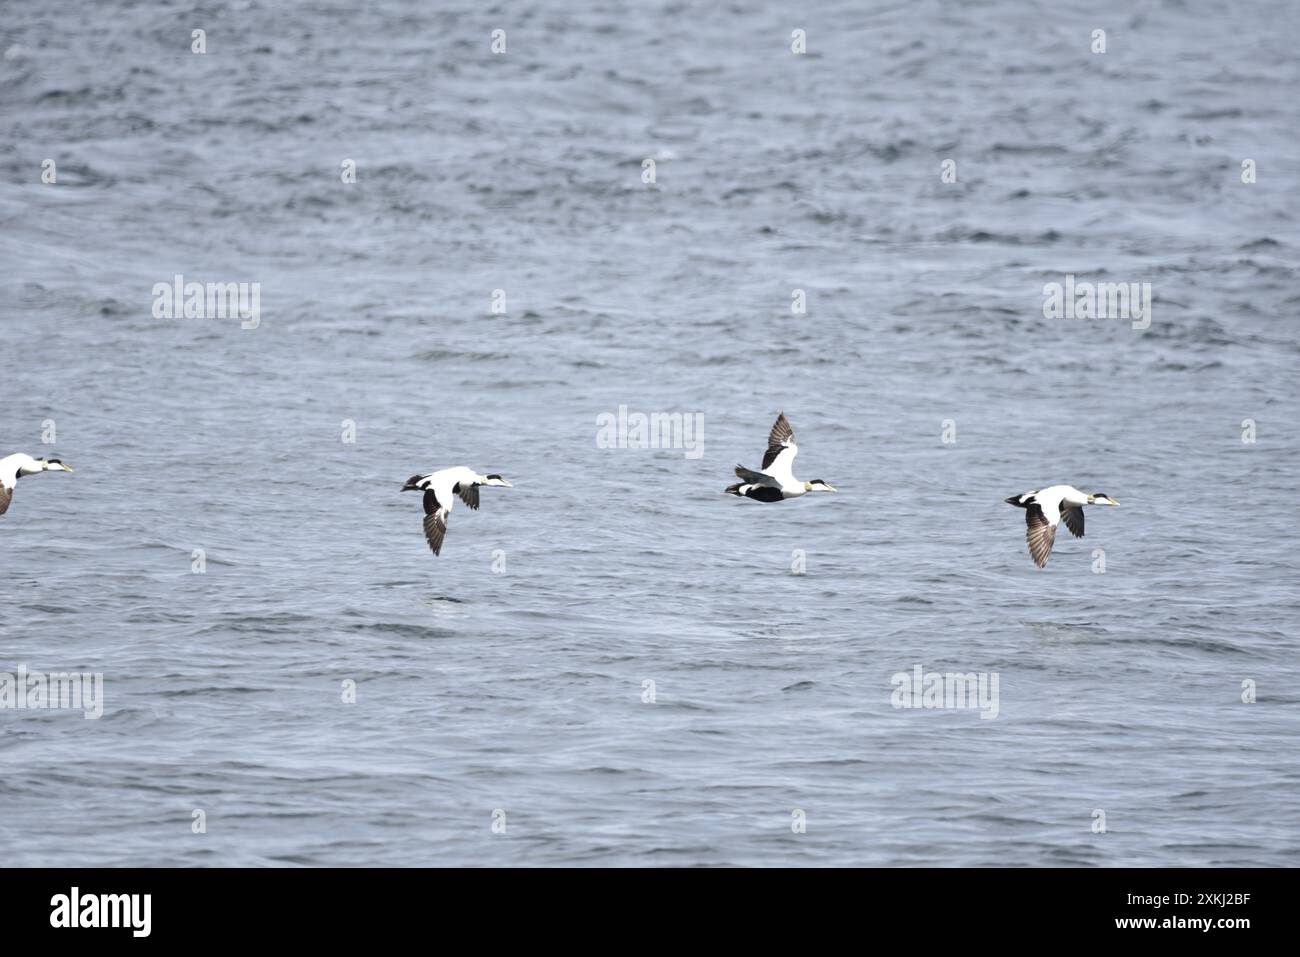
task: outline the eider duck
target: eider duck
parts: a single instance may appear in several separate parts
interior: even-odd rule
[[[835,492],[835,488],[822,480],[797,481],[792,474],[792,463],[798,451],[791,426],[782,411],[771,430],[761,471],[756,472],[737,464],[735,474],[743,481],[727,487],[724,492],[765,502],[776,502],[798,497],[813,491]]]
[[[497,474],[480,475],[466,466],[458,466],[424,475],[412,475],[401,489],[424,491],[424,530],[429,546],[435,555],[439,556],[447,526],[447,520],[453,505],[454,496],[459,496],[468,507],[475,510],[479,508],[479,487],[484,486],[512,487],[510,483]]]
[[[24,453],[16,453],[0,459],[0,516],[6,512],[11,502],[18,477],[37,474],[43,471],[63,471],[71,473],[73,470],[57,459],[36,459]]]
[[[1119,502],[1102,493],[1085,493],[1070,485],[1057,485],[1040,490],[1006,498],[1007,503],[1026,509],[1026,538],[1031,557],[1039,568],[1045,567],[1053,546],[1056,529],[1062,520],[1074,537],[1084,537],[1084,520],[1083,505],[1106,505],[1119,506]]]

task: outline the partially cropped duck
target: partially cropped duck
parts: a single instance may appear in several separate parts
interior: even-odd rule
[[[766,502],[776,502],[798,497],[813,491],[835,492],[834,488],[822,480],[799,481],[792,475],[792,463],[798,452],[791,426],[782,411],[771,430],[760,472],[737,465],[734,473],[743,481],[725,488],[726,493]]]
[[[1083,538],[1085,529],[1083,507],[1089,505],[1104,505],[1119,506],[1119,502],[1102,493],[1085,493],[1070,485],[1057,485],[1040,490],[1006,498],[1007,503],[1026,509],[1026,538],[1031,557],[1039,568],[1045,567],[1052,549],[1058,524],[1062,522],[1075,537]]]
[[[36,459],[26,454],[16,453],[0,459],[0,516],[6,512],[11,502],[18,478],[25,475],[31,475],[46,471],[59,471],[72,472],[73,470],[57,459]]]
[[[479,488],[483,486],[512,487],[510,483],[497,474],[480,475],[466,466],[458,466],[424,475],[412,475],[401,489],[424,491],[424,531],[429,545],[435,556],[440,554],[449,516],[455,496],[459,496],[468,507],[475,510],[479,508]]]

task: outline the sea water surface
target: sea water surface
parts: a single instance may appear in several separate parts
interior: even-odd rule
[[[1279,3],[603,3],[134,3],[106,0],[76,11],[10,3],[0,24],[0,449],[66,459],[76,472],[24,478],[0,529],[0,671],[102,672],[105,713],[0,709],[0,855],[8,865],[1300,865],[1297,483],[1300,279],[1297,8]],[[1116,497],[1121,508],[1089,508],[1083,541],[1061,534],[1046,570],[1033,567],[1010,495],[1063,481]],[[723,496],[736,462],[756,467],[778,410],[795,425],[799,475],[839,489],[772,506]],[[408,475],[457,464],[504,475],[515,487],[483,490],[480,512],[456,505],[441,558],[428,553]],[[1152,284],[1151,320],[1043,318],[1044,284],[1077,280]],[[997,676],[997,711],[893,707],[893,676],[916,669]],[[599,447],[597,419],[620,410],[703,415],[703,451]],[[260,320],[155,317],[154,286],[186,281],[259,283]]]

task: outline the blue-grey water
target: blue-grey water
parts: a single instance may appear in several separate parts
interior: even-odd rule
[[[0,672],[102,672],[105,711],[0,709],[0,855],[8,865],[1279,865],[1300,863],[1300,665],[1296,485],[1300,470],[1300,210],[1298,8],[1289,2],[690,4],[203,3],[103,1],[77,10],[9,3],[0,24],[0,308],[4,393],[0,450],[66,459],[76,472],[24,478],[0,527]],[[1061,534],[1046,570],[1033,567],[1010,495],[1063,481],[1116,497],[1121,508],[1089,508],[1084,540]],[[756,468],[779,409],[795,424],[798,475],[839,489],[772,506],[722,495],[737,461]],[[454,511],[441,558],[424,544],[419,497],[398,492],[408,475],[461,463],[514,482]],[[1149,329],[1122,319],[1044,319],[1044,286],[1067,276],[1153,287]],[[998,713],[893,707],[891,676],[922,670],[997,675]],[[703,415],[703,451],[599,447],[597,418],[620,408]],[[228,318],[155,318],[154,284],[187,281],[260,283],[259,326]]]

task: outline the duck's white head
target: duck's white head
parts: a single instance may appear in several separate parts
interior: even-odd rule
[[[823,480],[817,479],[818,480],[807,481],[803,483],[805,492],[821,491],[830,492],[838,491]]]
[[[17,474],[22,475],[36,474],[43,471],[63,471],[71,473],[73,470],[59,459],[30,459],[20,465]]]
[[[1087,504],[1092,505],[1104,505],[1119,506],[1119,502],[1102,493],[1094,493],[1087,496]]]
[[[490,474],[481,477],[481,483],[486,486],[514,487],[510,483],[499,475],[495,474]]]

